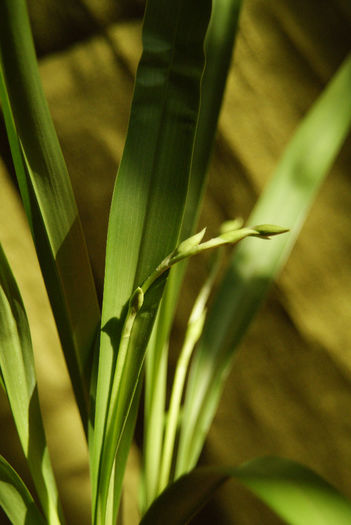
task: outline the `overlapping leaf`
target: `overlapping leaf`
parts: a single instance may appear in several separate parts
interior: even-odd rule
[[[292,461],[275,457],[266,457],[256,459],[236,468],[224,467],[207,467],[196,469],[180,478],[166,489],[153,504],[143,518],[140,525],[183,525],[189,521],[212,496],[216,489],[231,477],[236,479],[248,488],[290,525],[348,525],[351,521],[351,502],[322,478],[306,467]]]
[[[198,458],[217,407],[220,396],[238,344],[273,280],[288,256],[318,189],[337,155],[349,131],[351,122],[351,57],[348,57],[303,121],[286,150],[271,181],[260,198],[249,219],[249,223],[269,222],[278,223],[289,228],[291,233],[264,245],[257,243],[252,239],[247,240],[237,249],[213,302],[199,347],[191,367],[191,374],[187,391],[183,416],[176,476],[180,475],[194,466]]]
[[[201,103],[194,147],[189,185],[180,238],[185,239],[191,235],[196,224],[207,179],[207,170],[210,159],[217,127],[217,123],[236,36],[242,0],[214,0],[205,45],[206,65],[201,84]],[[166,382],[167,344],[181,283],[186,266],[185,262],[174,267],[170,274],[158,319],[154,329],[155,334],[148,349],[145,388],[145,404],[144,473],[145,481],[144,486],[146,505],[155,496],[157,489],[164,418]]]
[[[2,74],[0,95],[20,189],[33,236],[69,371],[84,425],[87,425],[88,384],[94,343],[99,323],[99,309],[84,238],[69,177],[41,86],[28,17],[24,0],[5,0],[0,3],[0,50]]]
[[[45,521],[28,490],[19,476],[4,458],[0,455],[0,505],[9,519],[12,525],[45,525]]]
[[[198,117],[200,80],[204,63],[203,43],[210,13],[211,0],[184,1],[150,0],[147,5],[143,31],[143,54],[138,70],[126,144],[118,174],[112,203],[108,234],[102,322],[102,328],[93,451],[92,456],[93,502],[99,492],[100,506],[97,519],[102,522],[110,475],[115,453],[121,438],[141,371],[147,342],[164,285],[161,281],[150,289],[135,322],[126,353],[120,353],[116,364],[116,355],[131,294],[177,244],[185,204],[196,123]],[[97,492],[98,473],[100,458],[104,469],[100,476],[100,486]],[[113,395],[110,399],[111,387]]]
[[[30,470],[45,514],[52,524],[62,523],[62,516],[54,477],[48,452],[40,410],[32,347],[28,323],[22,300],[18,289],[0,244],[0,367],[5,387],[20,440]]]

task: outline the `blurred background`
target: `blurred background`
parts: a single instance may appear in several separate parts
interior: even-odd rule
[[[281,455],[308,464],[351,498],[351,417],[351,212],[351,142],[349,138],[318,196],[288,263],[240,348],[202,458],[202,462],[234,465],[257,456],[268,454]],[[239,216],[247,217],[299,122],[351,49],[351,3],[347,0],[282,0],[278,2],[259,0],[244,0],[240,30],[226,92],[203,211],[200,222],[212,235],[223,220]],[[143,0],[32,0],[28,2],[44,87],[72,180],[86,235],[94,273],[100,295],[102,290],[106,230],[112,189],[125,138],[134,76],[141,49],[140,36]],[[26,221],[19,199],[2,117],[0,121],[0,237],[21,289],[32,328],[40,390],[48,437],[69,524],[89,524],[89,493],[87,455],[48,304]],[[275,525],[281,522],[247,492],[231,481],[193,522],[199,524]],[[204,260],[191,262],[174,329],[174,362],[188,312],[207,269]],[[2,391],[0,397],[0,451],[29,480]],[[125,508],[131,525],[137,522],[135,490],[139,457],[135,446],[128,471]]]

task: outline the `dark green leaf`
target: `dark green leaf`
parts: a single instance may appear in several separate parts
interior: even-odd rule
[[[182,240],[188,238],[193,232],[196,225],[207,178],[207,171],[211,156],[227,77],[232,57],[233,47],[237,32],[242,0],[213,0],[211,18],[205,42],[206,65],[201,84],[201,102],[192,161],[189,185],[180,238]],[[166,375],[164,371],[167,356],[165,356],[169,334],[175,310],[180,287],[187,263],[182,262],[171,270],[166,289],[154,331],[155,335],[148,349],[148,362],[153,367],[147,366],[145,390],[145,431],[146,439],[145,443],[146,467],[145,473],[147,500],[151,501],[156,492],[161,447],[156,444],[160,443],[163,430],[164,402],[166,387]]]
[[[73,386],[84,424],[87,425],[88,384],[94,343],[99,324],[99,309],[84,237],[69,177],[42,89],[26,7],[24,0],[5,0],[0,3],[0,50],[2,73],[0,94],[18,181],[48,292]]]

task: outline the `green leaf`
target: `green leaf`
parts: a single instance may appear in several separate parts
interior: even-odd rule
[[[266,243],[260,243],[255,239],[248,239],[237,248],[227,272],[216,294],[205,325],[204,332],[193,361],[185,400],[176,473],[176,477],[195,466],[217,407],[224,383],[230,369],[236,349],[247,328],[268,290],[271,283],[285,262],[301,229],[305,218],[320,186],[336,157],[349,131],[351,122],[351,57],[348,57],[305,118],[287,148],[271,181],[260,198],[247,222],[254,224],[266,222],[279,223],[290,229],[289,234],[280,236]]]
[[[26,7],[24,0],[5,0],[0,3],[0,49],[2,78],[0,95],[20,189],[54,314],[71,379],[84,424],[87,425],[88,387],[93,347],[99,324],[100,314],[84,237],[70,181],[56,134],[42,89]]]
[[[45,525],[45,520],[35,504],[27,488],[21,479],[15,471],[4,458],[0,455],[0,505],[8,517],[12,525]]]
[[[224,94],[228,72],[231,63],[235,40],[237,35],[239,18],[242,4],[242,0],[213,0],[211,18],[205,42],[206,65],[201,85],[201,101],[198,125],[196,133],[188,193],[182,226],[181,240],[190,236],[197,222],[203,195],[206,185],[208,168],[210,161],[217,129],[217,125]]]
[[[123,506],[120,506],[120,499],[121,501],[125,469],[134,435],[135,426],[137,418],[142,387],[142,382],[140,381],[134,395],[133,400],[124,429],[118,449],[118,467],[115,461],[114,470],[114,490],[111,492],[112,502],[110,502],[112,510],[112,514],[111,523],[116,525],[119,511],[123,511]]]
[[[232,56],[233,46],[237,33],[238,23],[242,0],[213,0],[211,18],[205,42],[206,65],[201,84],[201,103],[194,147],[188,191],[180,238],[184,240],[192,234],[196,226],[207,177],[207,171],[213,147],[222,100]],[[160,443],[163,430],[164,403],[166,388],[165,364],[167,360],[167,342],[181,285],[187,262],[178,265],[171,270],[157,322],[154,329],[155,335],[152,340],[154,343],[149,345],[146,370],[145,393],[145,427],[144,453],[146,465],[144,473],[146,498],[150,503],[156,492],[161,448],[156,445]]]
[[[0,244],[0,367],[5,387],[23,450],[41,503],[44,511],[51,524],[58,524],[63,522],[55,481],[48,452],[40,410],[32,347],[28,323],[21,296]]]
[[[118,358],[116,374],[113,374],[118,344],[127,311],[129,298],[134,291],[177,244],[185,204],[194,139],[199,107],[200,80],[204,64],[203,43],[210,14],[211,0],[184,1],[151,0],[147,3],[143,31],[143,54],[138,69],[126,143],[114,190],[108,231],[100,356],[97,390],[96,415],[92,456],[93,504],[98,491],[101,502],[105,497],[114,455],[132,400],[123,390],[122,384],[134,388],[140,377],[147,342],[153,325],[155,312],[164,287],[160,285],[154,289],[150,308],[143,307],[136,319],[127,353],[133,352],[134,358],[122,356]],[[104,489],[96,491],[101,450],[106,471],[100,476]],[[112,378],[118,383],[113,389],[117,396],[109,403]],[[119,421],[115,421],[111,415],[116,409],[117,398]],[[109,426],[116,425],[116,436]],[[104,435],[110,436],[104,445]]]
[[[212,496],[215,490],[231,477],[236,479],[249,489],[285,521],[291,525],[348,525],[351,521],[351,502],[321,477],[306,467],[292,461],[275,457],[267,457],[256,459],[236,468],[224,467],[208,467],[196,469],[183,476],[167,488],[151,506],[141,521],[140,525],[183,525],[189,521]]]

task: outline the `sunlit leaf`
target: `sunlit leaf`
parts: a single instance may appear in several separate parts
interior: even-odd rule
[[[236,468],[222,467],[207,467],[196,469],[183,476],[167,488],[151,506],[141,521],[141,525],[183,525],[189,521],[213,495],[216,490],[230,478],[234,478],[248,488],[278,515],[290,525],[348,525],[351,521],[351,502],[322,478],[308,468],[290,460],[274,457],[256,459]]]
[[[45,525],[45,520],[35,504],[32,497],[20,477],[2,456],[0,456],[0,505],[9,519],[12,525]]]
[[[147,343],[163,288],[159,286],[148,292],[153,298],[145,298],[145,303],[136,319],[127,353],[119,353],[115,375],[113,372],[117,350],[116,346],[122,331],[130,296],[135,290],[177,244],[186,198],[193,145],[199,107],[200,80],[204,64],[203,43],[210,14],[211,0],[182,1],[150,0],[147,4],[143,30],[143,53],[138,69],[127,138],[114,192],[108,230],[100,355],[92,462],[93,502],[99,492],[99,519],[103,519],[104,510],[111,469],[142,367]],[[104,471],[98,483],[98,472],[101,452]],[[109,400],[112,381],[113,398]]]
[[[271,283],[283,265],[291,250],[317,192],[336,157],[350,129],[351,119],[351,57],[348,57],[305,118],[287,148],[272,179],[257,203],[248,221],[249,225],[269,222],[287,227],[291,231],[266,243],[261,243],[254,239],[246,239],[235,252],[232,261],[215,297],[206,322],[203,335],[193,360],[183,414],[179,453],[176,472],[177,477],[195,465],[212,421],[238,344],[267,292]]]
[[[42,89],[26,7],[25,0],[5,0],[0,3],[0,52],[2,73],[0,95],[18,182],[37,252],[73,386],[84,424],[87,425],[88,386],[93,347],[99,324],[100,314],[84,237],[70,181],[56,134]]]
[[[32,347],[28,323],[21,296],[0,244],[0,366],[5,388],[20,440],[43,510],[52,523],[61,523],[62,515],[58,498],[57,490],[48,452],[40,410]]]

